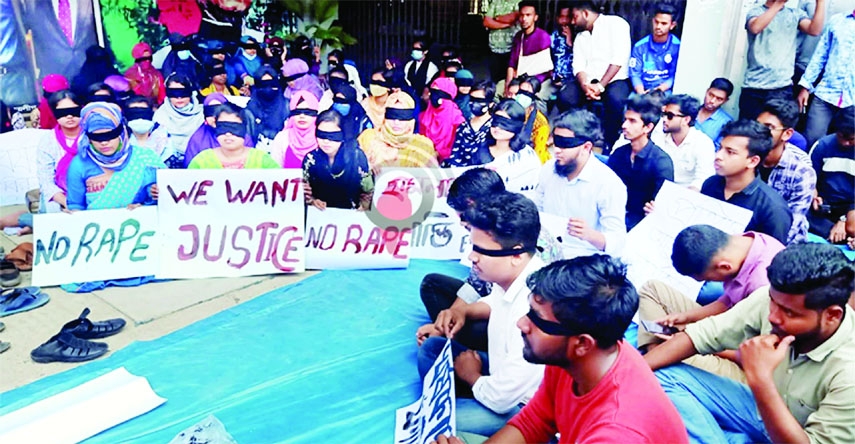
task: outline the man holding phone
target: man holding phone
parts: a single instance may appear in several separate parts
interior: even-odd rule
[[[681,329],[685,325],[725,312],[757,289],[769,284],[765,269],[784,247],[780,242],[770,236],[755,232],[749,232],[739,235],[730,235],[710,225],[695,225],[682,230],[675,239],[672,251],[672,263],[678,272],[697,280],[723,282],[724,293],[718,300],[703,306],[661,281],[648,281],[639,291],[640,300],[639,315],[643,321],[652,321],[663,326]],[[745,380],[742,371],[730,358],[734,358],[733,353],[726,353],[716,356],[698,356],[687,359],[687,363],[719,375],[740,381]],[[643,328],[650,323],[645,323],[638,333],[638,348],[643,351],[650,351],[663,341],[654,334],[668,333],[660,330],[655,331]]]

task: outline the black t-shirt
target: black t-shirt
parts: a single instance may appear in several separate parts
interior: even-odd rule
[[[789,230],[792,224],[792,215],[785,200],[773,189],[757,177],[743,190],[732,195],[729,199],[725,199],[724,194],[726,178],[716,175],[707,179],[702,186],[700,193],[732,204],[753,211],[752,217],[744,231],[755,231],[770,235],[786,245]]]

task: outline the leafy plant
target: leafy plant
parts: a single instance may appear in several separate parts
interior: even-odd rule
[[[295,32],[283,33],[282,36],[287,40],[292,41],[302,34],[314,40],[323,49],[339,49],[347,45],[353,45],[358,42],[354,37],[345,32],[342,27],[333,25],[338,17],[339,0],[283,0],[284,7],[296,16],[297,24]]]

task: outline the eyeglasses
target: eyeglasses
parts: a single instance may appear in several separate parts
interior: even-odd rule
[[[661,116],[669,120],[673,119],[676,117],[686,117],[686,115],[673,113],[674,112],[667,111],[669,112],[662,112]]]
[[[527,315],[527,316],[540,330],[549,335],[556,336],[575,336],[581,334],[581,333],[564,325],[563,324],[543,319],[531,308]]]
[[[780,127],[775,127],[771,125],[765,124],[763,125],[771,131],[782,131],[787,129],[788,128]]]

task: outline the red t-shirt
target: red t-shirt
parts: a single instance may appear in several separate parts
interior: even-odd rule
[[[508,423],[520,430],[527,442],[548,442],[556,433],[560,433],[560,443],[583,443],[606,442],[637,443],[688,443],[687,431],[677,410],[663,391],[656,378],[640,354],[625,341],[620,341],[619,355],[615,363],[593,390],[583,396],[576,396],[573,391],[573,379],[569,373],[557,366],[547,366],[542,384],[530,402]]]

